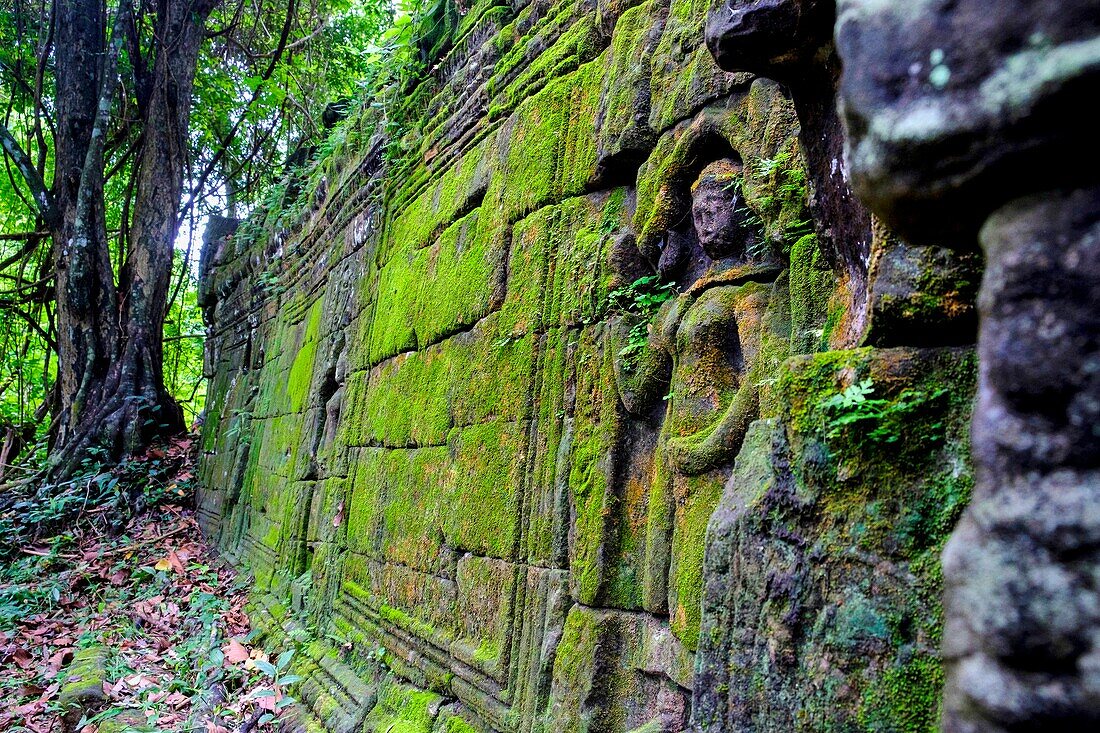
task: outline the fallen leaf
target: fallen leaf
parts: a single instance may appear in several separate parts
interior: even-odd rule
[[[168,558],[163,558],[158,560],[154,567],[156,571],[164,572],[170,570],[172,567],[172,565]]]
[[[44,708],[44,702],[37,700],[13,708],[12,712],[19,716],[29,715],[36,712],[41,708]]]
[[[17,692],[17,697],[23,698],[25,697],[40,696],[46,689],[37,685],[28,683],[21,686]]]
[[[276,703],[279,701],[273,696],[264,696],[257,698],[257,704],[262,708],[269,711],[274,712],[276,711]]]
[[[170,550],[168,554],[167,559],[172,569],[177,573],[181,575],[185,575],[185,569],[183,563],[175,551],[176,550]]]
[[[72,648],[65,648],[56,652],[49,657],[47,663],[47,673],[51,676],[56,675],[72,656],[75,650]]]
[[[249,650],[235,638],[231,638],[227,644],[222,647],[222,651],[226,662],[233,664],[237,664],[250,659]]]
[[[34,659],[28,651],[21,647],[17,647],[11,656],[11,660],[22,669],[27,669],[34,665]]]

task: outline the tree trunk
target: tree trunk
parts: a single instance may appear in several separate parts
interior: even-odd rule
[[[54,239],[58,272],[59,366],[62,399],[59,431],[51,453],[50,472],[56,476],[73,473],[91,446],[102,446],[113,459],[140,450],[159,434],[171,434],[184,428],[182,410],[164,386],[162,338],[186,158],[192,87],[206,19],[218,0],[157,0],[154,36],[157,40],[148,101],[142,112],[142,142],[137,165],[135,202],[127,258],[115,289],[104,223],[102,165],[89,165],[98,140],[92,130],[97,108],[102,108],[105,89],[114,84],[111,55],[119,50],[104,43],[105,10],[100,0],[59,0],[58,101],[64,148],[59,144],[55,190],[61,222]],[[90,60],[106,58],[102,69]]]
[[[102,0],[57,0],[57,114],[58,122],[54,192],[58,221],[53,233],[58,323],[58,380],[61,395],[54,448],[66,446],[87,422],[87,415],[102,399],[102,388],[118,342],[116,295],[103,214],[103,170],[85,170],[101,93],[104,60],[107,47],[105,36],[105,8]]]

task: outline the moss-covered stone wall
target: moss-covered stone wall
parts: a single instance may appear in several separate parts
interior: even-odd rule
[[[333,131],[324,156],[230,238],[211,237],[204,259],[211,387],[203,438],[201,518],[205,530],[256,579],[254,615],[277,645],[297,647],[297,729],[340,731],[676,731],[681,730],[932,731],[941,683],[939,549],[970,493],[967,430],[974,366],[970,348],[874,348],[861,328],[867,295],[832,266],[814,231],[795,110],[781,84],[719,69],[702,42],[708,3],[697,0],[479,0],[450,28],[446,54],[401,91],[397,110],[369,106]],[[691,238],[691,184],[714,159],[735,159],[749,249],[734,267],[711,261]]]

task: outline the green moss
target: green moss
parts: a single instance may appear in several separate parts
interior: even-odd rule
[[[523,102],[503,127],[501,151],[498,172],[489,185],[483,206],[492,212],[493,220],[485,222],[501,229],[538,208],[551,202],[554,197],[556,170],[563,163],[557,150],[567,121],[567,111],[561,88],[555,87]]]
[[[502,337],[545,330],[547,320],[543,303],[547,279],[550,275],[549,264],[560,240],[560,213],[558,207],[544,207],[532,213],[515,224],[511,238],[508,290],[500,312],[500,333]]]
[[[361,400],[362,414],[354,417],[362,428],[354,443],[400,447],[418,445],[441,445],[452,426],[447,396],[451,385],[447,378],[451,363],[440,347],[420,352],[411,352],[389,359],[362,376],[366,383]]]
[[[606,195],[567,199],[561,206],[560,238],[554,251],[553,273],[550,288],[550,300],[545,307],[547,317],[562,326],[578,326],[593,323],[603,317],[608,299],[609,285],[614,274],[605,266],[607,251],[613,236],[628,226],[624,202],[627,190],[619,187]]]
[[[495,641],[490,641],[486,640],[479,643],[473,658],[476,663],[483,665],[489,662],[496,661],[499,657],[501,652],[499,644]]]
[[[509,17],[511,13],[511,4],[506,0],[477,0],[467,13],[461,17],[454,36],[456,40],[456,47],[462,41],[468,38],[477,28],[482,27],[488,23],[495,26]]]
[[[839,607],[834,618],[830,622],[830,629],[825,641],[830,645],[854,654],[860,648],[870,643],[889,641],[891,637],[891,630],[886,619],[880,610],[866,597],[856,594],[848,597]]]
[[[816,351],[826,335],[828,318],[827,305],[836,286],[836,278],[826,263],[815,234],[808,234],[795,241],[791,248],[790,267],[791,352],[796,354]]]
[[[515,566],[503,561],[467,555],[458,561],[456,574],[457,598],[455,605],[456,625],[461,639],[452,646],[452,653],[495,678],[504,673],[499,667],[503,660],[501,656],[509,643],[508,631],[513,610],[513,598],[517,580]]]
[[[601,48],[601,38],[596,25],[595,13],[591,12],[578,19],[561,34],[551,47],[539,54],[495,96],[496,101],[490,111],[491,118],[500,116],[515,108],[518,103],[534,94],[551,80],[573,71],[596,56]],[[497,63],[497,73],[490,85],[490,90],[503,79],[509,77],[526,54],[526,49],[519,44],[514,52]]]
[[[657,137],[648,125],[650,97],[649,88],[654,41],[652,31],[662,9],[660,2],[650,1],[623,11],[615,23],[609,51],[603,62],[599,125],[600,147],[613,154],[629,151],[641,152],[651,147]]]
[[[710,53],[698,40],[703,37],[704,24],[710,4],[707,0],[671,0],[661,39],[652,55],[655,60],[651,81],[652,107],[649,124],[652,128],[659,131],[667,129],[677,121],[687,116],[708,100],[715,99],[731,90],[730,75],[719,69]]]
[[[583,326],[598,321],[604,314],[612,272],[604,264],[612,236],[627,226],[626,189],[620,188],[607,193],[566,199],[558,205],[541,208],[516,224],[513,231],[509,272],[509,289],[501,310],[500,330],[502,335],[544,330],[559,326]]]
[[[366,388],[357,388],[355,398],[362,408],[356,418],[361,424],[352,444],[380,444],[388,446],[443,445],[451,428],[483,422],[500,417],[523,418],[528,416],[530,393],[530,375],[534,344],[532,336],[498,336],[496,315],[490,315],[472,329],[421,351],[406,353],[385,361],[368,374],[357,378],[367,380]],[[497,375],[492,383],[479,383],[479,376],[486,373]]]
[[[364,721],[364,730],[379,733],[431,733],[437,709],[442,700],[439,695],[390,680],[383,683],[380,690],[379,699]]]
[[[675,522],[675,499],[672,495],[672,470],[663,456],[656,460],[648,498],[645,528],[645,561],[643,577],[643,599],[646,610],[662,610],[668,603],[669,560],[672,552],[670,542]]]
[[[378,615],[387,622],[422,639],[441,644],[446,644],[454,638],[449,632],[434,625],[395,606],[383,603],[378,605]]]
[[[469,722],[458,716],[452,715],[447,717],[439,733],[481,733],[481,731]]]
[[[568,614],[556,652],[553,675],[556,680],[560,680],[570,687],[590,681],[595,671],[596,652],[600,640],[599,623],[592,610],[574,606]]]
[[[503,297],[507,247],[506,239],[493,221],[487,221],[475,210],[443,231],[433,245],[422,249],[395,254],[382,270],[379,282],[379,297],[387,306],[376,310],[371,362],[375,364],[398,353],[424,348],[448,336],[470,327],[499,305]]]
[[[434,181],[412,200],[401,202],[400,210],[387,228],[387,248],[389,252],[414,251],[431,244],[434,239],[477,200],[492,173],[495,162],[496,136],[491,133],[445,170],[435,176]]]
[[[375,557],[384,557],[424,572],[438,572],[440,546],[441,500],[445,487],[451,479],[452,463],[447,447],[435,447],[410,450],[371,449],[363,452],[358,461],[348,520],[348,542],[353,550]]]
[[[578,599],[585,603],[595,603],[603,581],[602,550],[606,537],[609,511],[606,506],[608,489],[606,472],[601,464],[606,460],[607,448],[604,436],[598,432],[589,435],[579,434],[573,445],[569,483],[572,491],[576,513],[574,523],[576,535],[570,566],[577,588]]]
[[[450,547],[496,558],[512,558],[516,552],[519,532],[518,509],[525,465],[528,423],[501,420],[454,430],[449,440],[449,450],[453,458],[449,481],[433,486],[446,510],[441,516],[442,531]]]
[[[102,685],[107,679],[107,671],[106,667],[108,652],[104,646],[92,645],[76,651],[71,662],[63,670],[61,687],[58,693],[58,703],[63,707],[88,706],[104,699]]]
[[[880,442],[889,444],[893,435],[901,436],[902,426],[896,423],[896,415],[905,415],[904,443],[890,451],[894,456],[898,447],[923,455],[931,448],[944,444],[945,438],[965,431],[975,383],[976,365],[973,351],[966,349],[921,350],[917,349],[872,349],[868,348],[820,353],[792,360],[781,375],[780,388],[787,397],[787,413],[793,432],[805,435],[815,435],[831,444],[833,456],[859,454],[873,450],[869,428],[879,427],[889,432]],[[833,398],[850,387],[866,382],[874,397],[886,403],[878,408],[878,425],[859,424],[859,430],[836,429],[836,409]],[[914,395],[924,395],[926,399],[914,401]]]
[[[469,327],[498,306],[503,298],[507,245],[503,232],[496,228],[493,221],[482,222],[477,210],[445,230],[434,244],[423,251],[423,270],[417,273],[422,287],[412,305],[417,311],[414,321],[418,349],[437,342],[443,337]]]
[[[822,329],[822,334],[817,346],[818,350],[828,350],[836,343],[844,338],[844,329],[848,321],[848,307],[844,300],[845,296],[838,289],[827,303],[825,320]]]
[[[664,726],[659,720],[653,720],[633,729],[627,733],[662,733],[666,730]]]
[[[375,307],[371,323],[369,361],[373,365],[397,354],[415,349],[417,345],[415,321],[427,256],[424,251],[404,248],[391,256],[379,273],[375,297],[377,302],[385,305]]]
[[[853,579],[834,595],[834,611],[821,615],[812,635],[842,658],[853,660],[839,683],[826,676],[803,710],[810,719],[831,721],[829,730],[844,730],[844,721],[858,717],[861,731],[934,731],[943,670],[936,654],[943,625],[941,550],[970,495],[973,478],[968,456],[969,423],[976,368],[973,350],[964,348],[924,349],[864,349],[801,356],[791,360],[780,381],[796,491],[801,501],[812,502],[816,516],[811,534],[796,524],[790,529],[812,543],[819,566],[843,569],[854,552],[898,568],[904,575],[893,581],[874,581],[855,569],[842,571]],[[849,425],[837,423],[837,396],[859,384],[874,385],[867,399],[875,401],[865,417]],[[854,694],[863,702],[857,711],[849,702]],[[824,711],[835,707],[844,714]]]
[[[905,661],[900,662],[886,670],[868,686],[863,695],[859,718],[863,729],[870,732],[911,733],[931,733],[938,730],[940,699],[944,682],[944,677],[940,660],[933,656],[925,654],[918,654]]]
[[[603,342],[604,328],[594,329],[582,330],[576,349],[578,361],[586,364],[577,371],[577,384],[573,439],[569,459],[568,479],[574,507],[574,538],[571,549],[570,566],[578,598],[582,603],[595,604],[613,568],[608,566],[612,552],[615,524],[614,511],[616,503],[611,484],[614,469],[613,458],[621,427],[613,370],[613,355]]]
[[[521,555],[533,564],[551,567],[560,567],[567,561],[563,554],[563,540],[567,530],[567,517],[563,497],[572,432],[566,413],[567,375],[571,366],[566,341],[568,334],[554,328],[542,337],[539,344],[539,367],[541,379],[533,386],[532,393],[537,401],[537,412],[534,416],[539,427],[533,437],[532,462],[528,470],[529,482],[524,538]]]
[[[595,13],[572,1],[555,3],[546,13],[547,7],[529,5],[521,11],[515,22],[502,29],[495,42],[501,55],[494,68],[487,88],[494,102],[489,108],[489,119],[496,119],[510,112],[518,102],[535,94],[548,80],[572,70],[579,64],[591,59],[599,51],[600,37],[595,24]],[[538,73],[532,73],[532,67],[537,68]]]
[[[704,579],[703,571],[707,524],[721,495],[724,478],[709,475],[680,479],[689,482],[685,498],[677,503],[672,549],[672,565],[670,580],[673,601],[670,605],[671,628],[687,649],[694,650],[698,645],[702,608]]]
[[[319,298],[310,308],[302,339],[302,344],[293,360],[287,381],[287,389],[289,409],[294,412],[300,412],[308,402],[323,310],[323,303]]]

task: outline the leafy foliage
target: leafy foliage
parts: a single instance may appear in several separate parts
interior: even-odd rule
[[[285,205],[277,185],[283,178],[283,162],[308,162],[314,141],[321,139],[321,155],[345,134],[340,129],[327,133],[333,117],[363,104],[393,106],[420,55],[414,36],[415,21],[436,11],[379,0],[221,0],[210,17],[193,90],[188,152],[180,224],[163,343],[165,385],[193,420],[202,410],[205,388],[202,376],[203,325],[196,300],[198,241],[206,214],[243,215],[258,206]],[[26,464],[41,462],[50,416],[58,411],[54,279],[51,240],[27,184],[9,156],[3,154],[6,175],[0,176],[0,462],[11,463],[21,454]],[[47,186],[52,179],[57,135],[55,42],[57,33],[50,5],[22,0],[0,0],[0,101],[5,106],[1,122],[30,159]],[[142,85],[159,41],[153,32],[156,6],[136,5],[131,43],[126,43],[118,64],[122,79],[112,112],[105,155],[105,220],[114,275],[120,279],[126,268],[141,136],[139,112],[148,92]],[[11,474],[0,465],[0,484]]]
[[[871,379],[864,379],[848,386],[838,393],[824,399],[820,405],[826,416],[826,436],[831,439],[839,438],[847,432],[857,429],[865,440],[877,444],[891,444],[900,440],[905,425],[913,420],[914,416],[931,402],[944,396],[948,390],[941,388],[929,392],[907,389],[892,400],[874,396],[875,386]]]
[[[757,174],[774,182],[773,190],[774,194],[762,197],[759,204],[766,208],[772,207],[784,201],[805,202],[808,196],[806,171],[800,159],[790,150],[784,150],[769,158],[760,158],[755,165]],[[796,219],[788,222],[783,235],[792,242],[803,236],[813,232],[813,223],[812,219]]]
[[[642,277],[623,287],[612,290],[608,295],[611,311],[632,316],[633,323],[627,337],[627,344],[620,350],[619,355],[624,358],[624,362],[629,368],[648,343],[648,331],[650,323],[664,302],[677,296],[676,284],[671,282],[662,282],[657,274]]]

